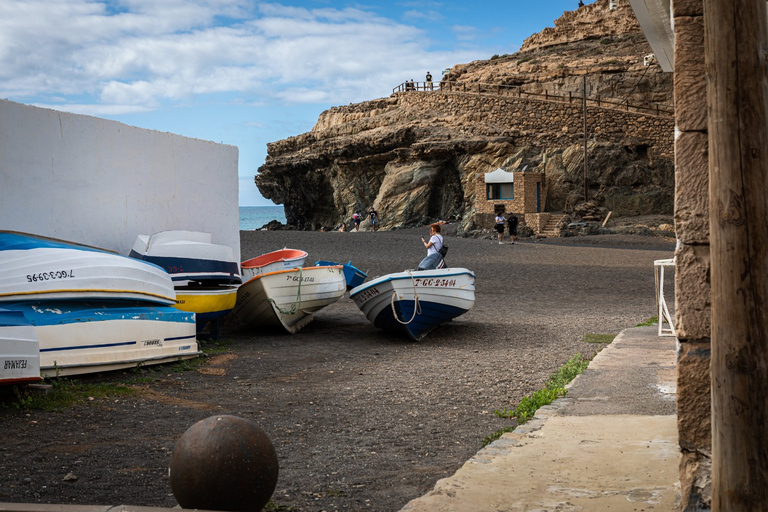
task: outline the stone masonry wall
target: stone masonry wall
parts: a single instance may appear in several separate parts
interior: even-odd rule
[[[711,472],[710,323],[711,310],[708,189],[709,179],[708,150],[708,123],[704,49],[703,0],[673,0],[675,47],[674,51],[675,67],[674,87],[677,135],[675,143],[675,224],[677,237],[675,285],[675,329],[679,342],[677,388],[678,430],[681,453],[680,473],[681,495],[680,511],[708,510],[711,505]]]
[[[470,113],[469,119],[504,127],[514,126],[520,136],[535,138],[542,134],[561,133],[565,136],[579,136],[583,131],[583,111],[581,101],[574,98],[574,103],[541,100],[503,95],[436,91],[432,92],[418,92],[395,93],[399,104],[405,108],[422,109],[458,117],[465,117]],[[587,106],[588,129],[593,136],[600,140],[622,144],[634,142],[647,144],[655,149],[656,153],[672,156],[674,151],[674,119],[666,115],[645,114],[595,106]]]

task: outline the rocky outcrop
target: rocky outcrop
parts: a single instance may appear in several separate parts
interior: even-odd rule
[[[356,212],[376,207],[384,229],[418,225],[435,219],[460,218],[464,229],[472,228],[476,222],[477,187],[484,174],[498,168],[543,172],[546,176],[545,210],[559,210],[584,198],[583,110],[580,96],[586,82],[589,103],[587,114],[589,132],[587,180],[590,200],[621,215],[671,213],[673,192],[673,119],[663,111],[671,106],[672,79],[655,66],[643,66],[643,56],[651,52],[627,2],[620,2],[617,11],[608,10],[608,0],[600,0],[557,19],[555,26],[527,39],[520,53],[454,66],[433,91],[399,92],[389,97],[323,111],[311,132],[268,144],[268,155],[255,180],[263,196],[284,205],[288,224],[304,230],[336,226]]]

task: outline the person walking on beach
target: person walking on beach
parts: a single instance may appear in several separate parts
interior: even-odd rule
[[[512,244],[516,244],[517,234],[518,219],[513,212],[510,212],[507,218],[507,222],[510,236]]]
[[[419,264],[417,270],[426,270],[439,268],[443,268],[445,265],[442,255],[439,251],[443,246],[443,238],[441,234],[441,227],[438,223],[430,224],[430,238],[427,242],[424,237],[420,238],[427,251],[427,255]]]
[[[360,212],[355,212],[352,217],[353,218],[355,231],[359,231],[360,221],[361,223],[361,217]]]
[[[374,232],[378,230],[377,229],[379,222],[378,215],[375,209],[372,207],[369,213],[370,222],[371,222],[372,229]]]
[[[503,244],[503,236],[505,229],[505,224],[506,220],[502,212],[498,212],[496,216],[495,221],[495,225],[494,229],[497,231],[498,237],[498,242],[500,245]]]

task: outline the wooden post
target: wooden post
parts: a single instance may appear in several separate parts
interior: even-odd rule
[[[712,463],[712,511],[768,511],[768,117],[768,77],[766,58],[768,36],[766,0],[704,0],[705,50],[708,104],[710,241],[712,318],[711,323]]]
[[[588,203],[588,177],[587,179],[588,171],[588,138],[587,115],[587,97],[586,74],[583,77],[583,126],[584,148],[584,201]]]

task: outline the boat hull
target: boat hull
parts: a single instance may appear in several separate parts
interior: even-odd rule
[[[237,298],[238,285],[220,286],[192,286],[176,287],[177,303],[174,307],[180,310],[195,313],[199,332],[206,324],[211,321],[219,320],[233,309]]]
[[[312,320],[312,314],[340,299],[346,291],[346,283],[341,265],[332,266],[297,268],[268,273],[255,276],[239,287],[235,306],[232,312],[233,322],[254,326],[280,327],[293,335]]]
[[[155,306],[140,302],[133,303],[125,301],[100,302],[41,301],[4,304],[4,308],[22,313],[29,324],[33,325],[39,344],[41,376],[48,377],[86,374],[132,367],[165,363],[200,356],[196,338],[195,315],[169,306]]]
[[[465,313],[474,306],[475,298],[475,274],[466,269],[454,268],[404,272],[386,275],[351,290],[350,297],[375,327],[403,335],[415,341],[422,339],[437,327]]]
[[[0,385],[6,385],[33,382],[41,380],[40,367],[39,342],[33,326],[28,323],[21,312],[8,310],[0,308]]]
[[[175,283],[190,281],[201,282],[209,285],[222,284],[237,284],[241,283],[240,268],[231,248],[223,245],[211,244],[211,233],[180,231],[164,231],[150,235],[139,235],[136,240],[129,255],[132,258],[143,260],[159,266],[167,271]]]
[[[344,264],[328,261],[319,261],[315,262],[315,266],[325,266],[342,265],[348,291],[352,289],[363,284],[363,283],[367,277],[367,274],[358,269],[351,264],[351,262]]]
[[[0,302],[13,302],[25,300],[57,300],[64,299],[87,300],[104,300],[115,299],[138,300],[167,305],[175,303],[176,297],[171,278],[166,271],[155,265],[100,249],[23,233],[0,232]]]
[[[258,275],[285,270],[302,267],[308,255],[306,251],[285,248],[280,250],[275,251],[247,260],[241,264],[241,270],[244,280],[250,279]]]

